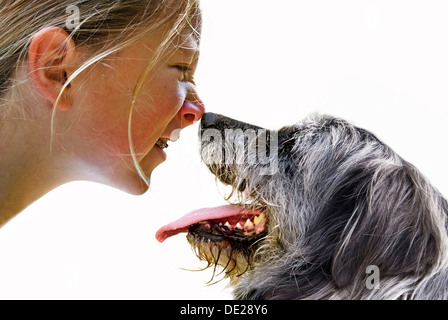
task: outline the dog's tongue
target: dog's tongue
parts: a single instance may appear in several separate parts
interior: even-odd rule
[[[231,205],[224,205],[219,207],[198,209],[187,214],[181,218],[168,224],[161,228],[156,232],[156,239],[160,242],[162,242],[168,238],[182,232],[187,232],[189,227],[190,226],[201,221],[210,220],[214,220],[244,215],[251,216],[260,214],[262,212],[257,210],[255,211],[245,208],[241,206]]]

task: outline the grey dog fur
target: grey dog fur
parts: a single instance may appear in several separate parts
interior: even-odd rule
[[[278,171],[271,175],[259,174],[261,166],[251,161],[210,161],[223,146],[215,142],[202,140],[201,154],[208,167],[221,181],[234,187],[241,201],[250,206],[264,209],[268,219],[268,235],[257,243],[250,259],[250,267],[241,275],[231,278],[236,299],[446,299],[448,290],[448,271],[447,201],[414,166],[403,159],[371,133],[338,118],[313,114],[302,121],[274,132],[278,138],[277,161]],[[202,120],[201,131],[213,129],[223,133],[227,128],[260,128],[215,114],[206,114]],[[367,268],[372,265],[377,266],[380,276],[378,289],[366,287]],[[225,149],[234,146],[248,141],[235,139],[225,142]]]

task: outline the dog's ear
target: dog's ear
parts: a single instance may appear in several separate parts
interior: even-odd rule
[[[362,189],[346,186],[345,191],[354,190],[358,194],[345,195],[345,204],[340,205],[341,211],[348,208],[352,210],[351,214],[344,213],[348,218],[341,234],[340,240],[335,249],[332,264],[332,278],[339,287],[358,285],[365,285],[368,269],[372,265],[378,267],[380,278],[402,275],[415,276],[419,277],[431,271],[436,264],[441,253],[441,244],[445,233],[446,221],[443,207],[447,203],[440,194],[430,186],[418,171],[411,164],[405,163],[401,166],[392,164],[379,166],[369,174],[369,179]]]

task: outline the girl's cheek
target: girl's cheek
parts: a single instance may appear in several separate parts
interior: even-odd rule
[[[165,94],[151,95],[155,98],[145,99],[139,103],[133,113],[132,122],[132,138],[135,151],[143,154],[149,151],[160,137],[166,130],[170,123],[176,116],[182,105],[183,101],[182,96],[178,95],[176,90],[172,89],[173,94],[169,94],[168,89]],[[127,137],[127,127],[126,129],[126,139]]]
[[[170,123],[176,116],[180,109],[186,96],[181,83],[171,76],[171,72],[161,68],[154,71],[158,71],[149,77],[139,93],[135,102],[131,120],[132,143],[136,153],[144,154],[152,148],[157,140],[164,132]],[[98,134],[96,138],[108,149],[117,154],[129,154],[130,150],[128,133],[129,117],[131,112],[133,89],[127,84],[121,83],[120,78],[114,77],[116,81],[104,83],[94,90],[89,102],[91,106],[90,114],[91,120],[89,125]],[[134,83],[138,81],[138,76],[131,82]]]
[[[152,122],[159,127],[166,127],[170,121],[174,118],[180,109],[185,99],[185,95],[182,91],[177,81],[167,81],[162,85],[153,87],[148,98],[143,107],[147,111],[143,114]]]

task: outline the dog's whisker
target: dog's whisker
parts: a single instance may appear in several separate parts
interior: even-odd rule
[[[200,272],[204,271],[210,267],[212,265],[209,265],[204,268],[198,269],[192,269],[180,267],[178,268],[181,270],[193,272]]]
[[[216,269],[218,265],[219,260],[221,253],[222,250],[218,249],[218,254],[216,259],[214,259],[214,264],[213,273],[211,278],[207,284],[209,284],[215,277]],[[214,258],[214,254],[212,252],[212,254]]]
[[[207,287],[210,286],[214,285],[224,280],[225,280],[224,276],[223,278],[219,279],[214,282],[211,283],[207,282],[206,285]]]

